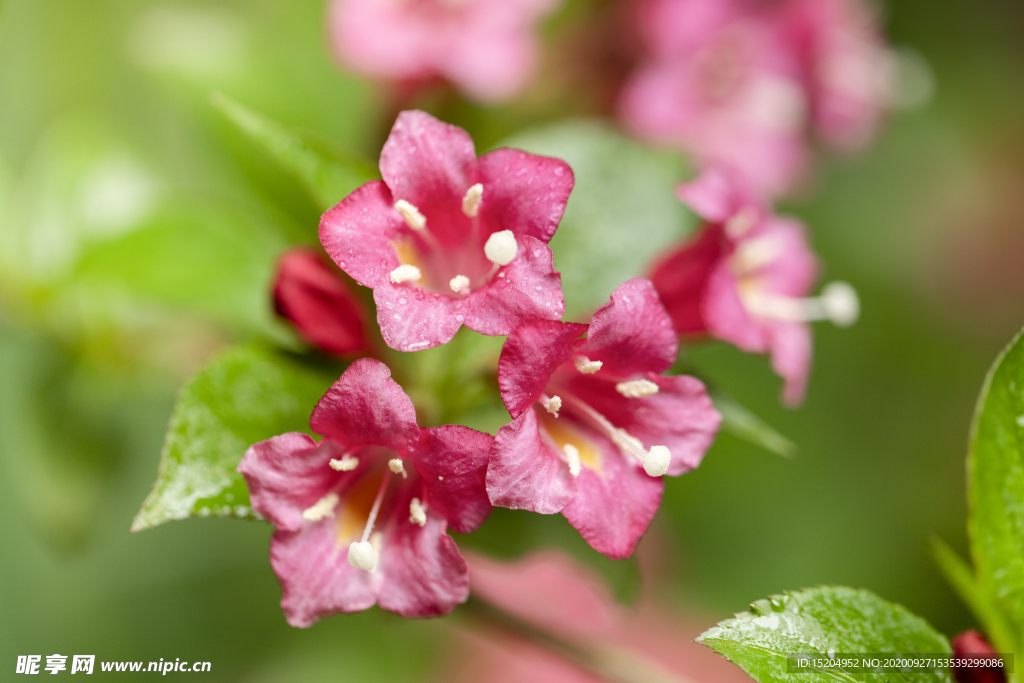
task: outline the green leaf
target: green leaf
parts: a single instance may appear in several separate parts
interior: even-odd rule
[[[788,458],[795,457],[799,450],[796,444],[778,432],[732,397],[721,390],[709,387],[709,393],[717,410],[721,413],[723,419],[722,426],[723,430],[753,444]]]
[[[572,167],[575,175],[575,187],[570,197],[564,217],[551,243],[556,266],[562,273],[567,319],[582,319],[607,302],[611,293],[626,279],[646,276],[652,260],[691,231],[695,223],[693,217],[674,196],[675,184],[691,175],[682,156],[653,150],[624,137],[607,124],[591,121],[558,123],[516,135],[501,144],[563,159]]]
[[[982,588],[970,567],[963,559],[938,536],[933,536],[930,540],[931,554],[942,573],[958,595],[968,606],[983,627],[987,636],[998,652],[1014,652],[1015,644],[1012,628],[1007,622],[1005,617],[994,603],[991,595]]]
[[[828,674],[815,672],[786,673],[787,653],[814,652],[824,655],[835,653],[951,653],[950,643],[924,620],[914,615],[901,606],[883,600],[869,591],[844,587],[824,586],[776,596],[753,603],[749,612],[743,612],[703,633],[698,640],[741,667],[759,683],[793,682],[820,683],[836,681],[879,681],[882,677],[866,673]],[[953,681],[948,673],[887,674],[885,681]]]
[[[213,92],[210,98],[210,103],[231,122],[273,157],[286,170],[293,174],[305,188],[321,210],[326,210],[343,199],[351,192],[364,183],[379,177],[372,165],[353,156],[345,156],[242,105],[220,92]]]
[[[1020,644],[1024,621],[1024,341],[1019,333],[995,362],[986,379],[979,399],[971,432],[967,463],[969,516],[968,523],[971,551],[980,585],[1011,620],[1015,628],[1015,642]]]
[[[160,461],[156,483],[133,522],[132,531],[147,529],[167,521],[199,516],[224,516],[249,519],[259,519],[249,506],[248,492],[243,479],[236,469],[247,447],[253,443],[289,431],[308,431],[309,417],[318,399],[324,394],[338,374],[305,366],[285,355],[252,347],[237,347],[215,358],[185,385],[173,410]]]

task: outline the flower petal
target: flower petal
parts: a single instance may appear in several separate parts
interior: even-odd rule
[[[585,467],[577,478],[575,496],[562,512],[569,522],[594,549],[613,559],[628,558],[659,508],[664,486],[662,479],[648,476],[640,467],[626,461],[624,456],[609,440],[600,438],[603,454],[601,472]]]
[[[357,612],[371,607],[377,601],[373,574],[353,567],[347,562],[347,545],[339,545],[334,518],[328,518],[316,523],[307,524],[299,531],[276,530],[271,542],[270,562],[283,588],[281,605],[289,624],[295,627],[309,627],[321,617],[340,612]]]
[[[527,236],[519,238],[519,252],[516,258],[497,275],[488,285],[472,294],[468,300],[469,308],[464,325],[473,330],[489,336],[507,335],[524,321],[535,319],[558,320],[563,316],[565,306],[560,273],[553,268],[553,253],[549,247],[533,237]]]
[[[374,298],[377,308],[377,319],[384,341],[395,350],[409,352],[425,350],[451,341],[468,315],[469,309],[465,302],[440,294],[427,292],[417,287],[404,284],[395,285],[389,282],[382,282],[374,288]]]
[[[589,327],[585,324],[540,320],[530,320],[518,326],[504,343],[499,361],[498,381],[503,402],[513,418],[519,418],[541,394],[555,369],[568,360],[579,345],[575,342]]]
[[[669,368],[675,362],[678,350],[678,341],[670,319],[662,304],[652,283],[643,279],[632,279],[621,284],[612,294],[610,302],[598,310],[593,317],[586,342],[579,350],[592,360],[601,360],[605,373],[626,374],[638,372],[650,372],[659,373]]]
[[[724,230],[718,225],[707,225],[694,240],[688,242],[655,265],[650,278],[656,289],[661,301],[672,320],[677,333],[681,335],[704,333],[706,329],[702,308],[708,280],[712,271],[722,257],[725,249]]]
[[[725,169],[713,167],[691,182],[679,184],[676,189],[677,197],[705,221],[716,223],[723,223],[744,206],[752,203],[739,189],[736,181]]]
[[[396,526],[384,539],[377,571],[382,577],[378,598],[380,607],[407,617],[423,617],[445,614],[451,611],[455,605],[465,601],[469,594],[468,567],[451,536],[445,533],[445,520],[429,515],[426,524],[422,527],[407,521]]]
[[[527,410],[512,422],[499,429],[490,452],[490,458],[486,476],[487,492],[493,505],[514,509],[523,509],[544,514],[551,514],[561,511],[572,499],[575,488],[575,481],[560,458],[541,438],[538,421],[533,410]]]
[[[374,444],[405,452],[414,448],[420,438],[413,403],[401,388],[391,377],[391,372],[387,365],[374,359],[365,358],[354,361],[320,400],[314,410],[310,422],[311,428],[316,432],[330,437],[349,447]]]
[[[797,406],[803,401],[812,361],[812,335],[810,326],[806,323],[780,322],[772,323],[768,328],[769,343],[771,351],[771,363],[773,371],[785,380],[781,399],[789,406]]]
[[[445,425],[422,430],[419,446],[412,456],[416,469],[423,478],[428,494],[428,505],[438,515],[446,519],[454,531],[461,533],[470,533],[479,527],[491,512],[492,506],[487,495],[485,479],[489,453],[493,438],[488,434],[458,425]]]
[[[818,277],[818,261],[809,246],[806,230],[802,223],[791,219],[774,217],[765,222],[763,230],[759,231],[758,237],[768,237],[776,242],[779,255],[757,273],[764,291],[795,297],[807,296]]]
[[[330,459],[341,457],[339,446],[327,439],[319,445],[308,435],[298,432],[289,432],[252,445],[247,450],[238,467],[247,484],[252,508],[279,529],[294,531],[303,527],[302,512],[322,498],[338,479],[338,474],[328,466]]]
[[[768,350],[768,339],[764,329],[749,315],[740,298],[737,281],[727,261],[722,261],[712,273],[708,281],[706,294],[703,304],[703,316],[709,332],[715,337],[731,343],[743,351],[762,354]]]
[[[404,222],[393,206],[394,200],[386,185],[380,181],[372,181],[361,186],[338,204],[324,213],[320,220],[319,235],[321,244],[338,266],[359,283],[369,287],[375,287],[382,282],[387,282],[390,272],[400,265],[393,243],[402,233]]]
[[[521,150],[501,148],[479,158],[479,180],[484,186],[484,198],[481,208],[481,219],[489,232],[510,229],[519,237],[529,235],[547,243],[555,234],[574,184],[574,175],[570,166],[560,159],[530,154]]]

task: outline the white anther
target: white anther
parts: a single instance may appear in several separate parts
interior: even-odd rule
[[[581,462],[579,450],[572,444],[568,443],[563,445],[562,449],[566,457],[570,473],[573,477],[577,477],[581,471]]]
[[[407,473],[404,468],[404,464],[402,460],[398,458],[395,458],[388,461],[388,466],[391,471],[396,474],[402,474],[404,479],[408,477]]]
[[[573,357],[573,363],[578,371],[583,374],[592,374],[600,370],[603,365],[603,361],[591,361],[587,356],[578,355]]]
[[[514,236],[511,230],[503,230],[491,234],[487,240],[484,247],[485,256],[493,263],[499,266],[504,266],[509,264],[515,259],[518,249],[518,245]]]
[[[306,521],[315,522],[333,515],[335,509],[339,502],[339,496],[335,493],[329,493],[313,505],[302,512],[302,516]]]
[[[740,238],[752,229],[756,225],[758,217],[756,210],[751,207],[746,207],[734,215],[725,223],[725,229],[727,236],[734,240]]]
[[[458,293],[464,289],[469,287],[470,283],[470,279],[467,276],[459,274],[450,280],[450,288],[453,292]]]
[[[347,558],[348,562],[353,567],[367,571],[373,571],[376,565],[377,559],[377,555],[370,541],[355,541],[349,547]]]
[[[644,469],[647,474],[653,477],[660,477],[667,473],[671,459],[671,454],[668,448],[664,446],[653,446],[645,458],[643,464]]]
[[[426,226],[426,219],[416,206],[405,200],[401,199],[395,203],[394,207],[404,219],[409,228],[415,231],[423,230]]]
[[[553,397],[548,398],[546,402],[542,399],[542,404],[547,412],[557,418],[562,405],[562,399],[557,395],[551,396]]]
[[[345,455],[342,459],[332,459],[328,462],[331,468],[337,471],[351,471],[357,468],[359,463],[357,458]]]
[[[479,207],[482,200],[483,188],[482,184],[477,183],[468,189],[462,201],[462,210],[465,215],[469,217],[476,217],[479,211]]]
[[[660,387],[655,383],[644,378],[639,380],[632,380],[618,383],[614,386],[620,394],[627,398],[639,398],[653,395],[658,393]]]
[[[422,278],[422,274],[419,268],[412,265],[404,264],[390,272],[390,279],[392,283],[396,284],[410,281],[414,282],[418,281]]]
[[[823,308],[829,320],[839,327],[847,327],[855,323],[859,317],[860,311],[859,299],[856,290],[846,282],[837,281],[827,284],[820,293],[820,300]]]
[[[417,497],[413,497],[410,503],[410,521],[422,527],[425,526],[427,520],[426,513],[426,508]]]

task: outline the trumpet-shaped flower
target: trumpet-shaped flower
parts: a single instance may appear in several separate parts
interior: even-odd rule
[[[313,345],[329,353],[344,355],[365,354],[369,349],[362,307],[341,278],[341,274],[312,249],[296,248],[288,251],[280,258],[274,280],[273,293],[275,308],[278,314],[292,322],[301,335]]]
[[[400,113],[382,152],[380,164],[383,180],[366,183],[321,217],[320,241],[337,264],[358,282],[373,289],[382,336],[388,345],[399,351],[417,351],[449,342],[463,324],[484,335],[506,335],[521,322],[532,319],[559,320],[564,310],[560,274],[554,271],[552,253],[547,244],[556,231],[573,184],[573,172],[563,161],[502,148],[476,159],[473,143],[465,131],[418,111]]]
[[[790,405],[802,402],[811,363],[811,320],[828,319],[843,327],[854,323],[860,312],[856,292],[846,283],[836,282],[826,286],[818,298],[806,298],[817,278],[817,261],[809,247],[802,223],[774,215],[741,189],[741,185],[723,171],[711,170],[692,183],[680,185],[679,197],[707,222],[694,241],[688,242],[655,265],[651,279],[681,335],[708,333],[751,353],[771,353],[773,370],[784,379],[783,400]]]
[[[315,407],[310,428],[326,437],[318,443],[304,433],[287,433],[250,446],[239,467],[249,487],[252,507],[276,526],[270,553],[271,564],[283,588],[282,606],[289,624],[303,628],[332,613],[361,611],[373,605],[413,618],[446,613],[468,596],[467,566],[446,528],[466,533],[480,526],[491,510],[483,484],[491,436],[465,427],[451,425],[425,429],[418,428],[412,402],[379,360],[361,359],[354,362]]]
[[[357,73],[372,77],[396,80],[422,80],[440,76],[454,83],[473,98],[483,101],[507,100],[523,89],[535,71],[538,50],[535,23],[559,4],[559,0],[335,0],[331,5],[329,22],[334,51],[343,64]]]
[[[592,547],[612,558],[628,557],[660,505],[663,488],[662,475],[679,475],[696,467],[713,440],[721,421],[700,381],[692,377],[660,375],[675,362],[678,344],[670,319],[648,280],[629,280],[614,292],[609,303],[597,311],[589,325],[538,320],[522,323],[506,341],[499,362],[499,383],[503,400],[514,420],[499,430],[491,450],[486,480],[488,496],[494,505],[549,514],[561,512]]]

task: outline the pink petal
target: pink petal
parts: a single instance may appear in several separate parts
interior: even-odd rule
[[[523,89],[535,71],[538,48],[535,40],[523,29],[505,26],[495,26],[457,31],[440,55],[439,69],[476,99],[485,102],[500,102],[510,99]]]
[[[489,453],[493,438],[488,434],[458,425],[445,425],[422,430],[419,446],[412,456],[417,471],[423,479],[428,493],[427,504],[440,517],[447,519],[453,530],[459,533],[470,533],[479,527],[491,512],[492,507],[487,495],[485,479]]]
[[[278,313],[292,322],[304,338],[317,347],[329,353],[347,355],[368,352],[369,342],[365,332],[362,308],[342,279],[342,274],[327,264],[317,252],[306,248],[296,248],[288,251],[280,258],[275,276],[273,289],[275,308]]]
[[[330,437],[349,447],[371,445],[378,445],[398,451],[411,451],[420,440],[414,405],[403,390],[391,377],[391,372],[387,365],[374,359],[364,358],[353,362],[320,400],[314,410],[310,422],[313,431]]]
[[[382,281],[374,289],[374,298],[377,308],[377,320],[384,340],[392,349],[409,352],[425,350],[451,341],[469,314],[470,306],[464,301],[451,298],[445,295],[429,292],[410,284],[393,284],[389,281]]]
[[[575,490],[575,481],[558,455],[541,438],[538,421],[533,410],[526,410],[522,415],[499,430],[492,446],[486,477],[488,495],[493,505],[514,509],[523,509],[544,514],[551,514],[561,511],[572,498]]]
[[[381,152],[380,161],[381,173],[395,200],[403,199],[415,205],[426,218],[431,234],[442,244],[451,248],[461,245],[470,232],[470,220],[461,211],[462,201],[468,189],[478,181],[477,162],[473,141],[463,129],[443,122],[421,111],[403,111],[399,115]]]
[[[252,445],[247,450],[238,468],[247,483],[252,508],[279,529],[294,531],[303,527],[302,511],[319,501],[338,480],[339,475],[328,466],[330,459],[342,457],[338,445],[326,439],[319,447],[310,436],[299,432],[289,432]]]
[[[771,364],[774,371],[785,380],[782,395],[783,402],[790,406],[797,406],[803,401],[812,361],[812,336],[810,326],[806,323],[780,322],[770,324],[768,330],[769,342],[771,350]]]
[[[770,236],[778,246],[779,256],[758,272],[758,277],[767,292],[794,297],[806,297],[818,278],[818,261],[809,246],[805,228],[799,221],[784,218],[772,217],[764,223],[759,235]]]
[[[483,288],[472,293],[468,299],[468,310],[464,324],[471,329],[485,335],[498,336],[510,334],[522,321],[537,319],[556,320],[562,317],[565,307],[560,274],[553,268],[553,253],[547,245],[529,235],[518,238],[519,250],[517,257]]]
[[[720,167],[714,167],[701,174],[696,180],[678,185],[676,191],[678,198],[705,220],[714,223],[723,223],[744,206],[756,206],[751,197],[741,190],[736,179],[731,173]]]
[[[703,302],[710,274],[723,256],[726,244],[724,232],[719,225],[707,225],[696,237],[655,264],[650,278],[656,289],[661,301],[672,320],[677,333],[682,335],[703,333],[707,330],[703,316]]]
[[[768,340],[762,327],[749,315],[740,298],[736,279],[731,270],[727,261],[723,261],[714,270],[708,282],[703,308],[703,314],[708,330],[713,336],[731,343],[743,351],[755,353],[765,353],[768,349]]]
[[[518,418],[539,398],[554,371],[569,359],[578,346],[576,340],[589,328],[585,324],[538,320],[530,320],[517,327],[504,343],[499,361],[498,381],[503,402],[513,418]]]
[[[628,558],[659,508],[664,485],[662,479],[648,476],[639,466],[626,462],[625,457],[608,439],[600,438],[603,453],[601,473],[585,466],[576,480],[576,492],[572,500],[561,512],[594,549],[613,559]]]
[[[579,375],[572,380],[571,390],[614,424],[638,439],[648,449],[657,445],[667,446],[672,455],[668,475],[677,476],[696,468],[713,442],[722,418],[714,407],[702,382],[691,376],[662,376],[647,372],[642,378],[659,385],[659,392],[647,397],[627,398],[615,391],[613,382],[601,379],[598,375]]]
[[[307,524],[299,531],[276,530],[271,542],[270,562],[283,588],[281,606],[290,625],[304,628],[313,624],[321,617],[340,612],[357,612],[371,607],[377,601],[373,574],[353,567],[347,561],[347,546],[338,543],[336,522],[333,517],[318,522]]]
[[[633,279],[623,283],[612,293],[610,302],[598,310],[593,317],[586,341],[579,351],[592,360],[604,362],[603,373],[626,374],[637,372],[650,372],[659,373],[669,368],[675,362],[678,350],[678,340],[673,329],[672,322],[660,301],[653,284],[645,279]]]
[[[434,42],[430,34],[432,27],[414,12],[409,12],[402,4],[361,0],[334,0],[330,3],[328,23],[332,46],[339,61],[349,68],[363,75],[395,79],[409,78],[427,75],[431,68],[428,58]]]
[[[481,221],[487,226],[489,232],[510,229],[516,236],[529,235],[547,243],[555,233],[574,185],[574,175],[569,165],[559,159],[530,154],[520,150],[501,148],[479,158],[479,178],[484,187],[483,201],[480,208]]]
[[[389,273],[400,265],[397,255],[392,242],[400,236],[405,225],[403,220],[393,206],[394,200],[387,186],[382,181],[372,181],[361,186],[338,204],[324,213],[320,221],[319,238],[328,255],[351,277],[361,284],[370,287],[376,287],[383,282],[388,282]]]
[[[407,521],[399,524],[385,537],[377,570],[382,576],[378,597],[380,607],[407,617],[422,617],[446,614],[469,596],[468,568],[453,539],[445,531],[445,521],[429,515],[426,525],[422,527]]]

